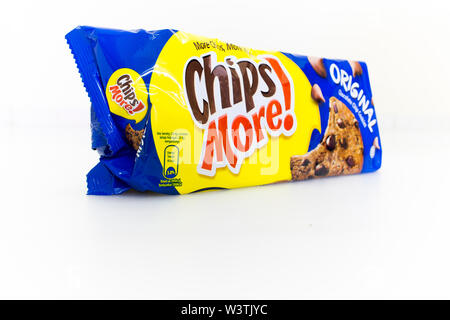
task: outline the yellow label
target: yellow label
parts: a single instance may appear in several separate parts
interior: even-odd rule
[[[311,97],[311,85],[303,72],[296,64],[281,53],[253,50],[219,41],[178,32],[166,44],[160,54],[153,71],[149,88],[150,98],[152,102],[151,117],[151,126],[157,152],[163,166],[165,180],[161,180],[160,186],[174,186],[181,194],[207,188],[231,188],[272,183],[291,179],[290,157],[295,154],[300,155],[307,152],[312,131],[316,129],[320,131],[320,115],[317,103]]]
[[[110,111],[117,115],[130,120],[135,120],[137,124],[145,117],[148,107],[148,93],[146,85],[140,75],[134,70],[126,68],[122,68],[117,70],[113,73],[108,81],[106,89],[106,94]]]
[[[163,169],[164,178],[171,179],[177,176],[178,174],[179,156],[179,152],[177,146],[173,145],[170,145],[165,148],[164,156]]]

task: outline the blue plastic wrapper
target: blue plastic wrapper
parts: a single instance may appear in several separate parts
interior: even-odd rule
[[[125,31],[82,26],[74,29],[66,35],[91,103],[92,148],[100,154],[100,161],[87,175],[88,194],[107,195],[119,194],[129,189],[170,194],[181,194],[212,189],[224,189],[267,184],[283,181],[308,179],[376,171],[381,165],[381,145],[366,63],[358,61],[336,60],[252,49],[175,30],[142,31]]]

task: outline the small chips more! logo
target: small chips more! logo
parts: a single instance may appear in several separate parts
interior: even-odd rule
[[[135,120],[137,124],[144,118],[148,107],[148,93],[146,85],[140,75],[132,69],[123,68],[117,70],[111,75],[106,88],[106,94],[109,106],[111,112],[126,119]]]
[[[281,63],[275,56],[269,55],[257,56],[258,63],[247,59],[238,59],[233,56],[226,57],[224,62],[217,62],[217,56],[213,51],[199,57],[193,57],[187,61],[184,71],[184,85],[185,95],[192,118],[196,126],[204,130],[204,134],[202,152],[197,169],[198,173],[208,176],[214,176],[217,168],[226,166],[235,174],[239,173],[242,161],[267,144],[269,137],[277,137],[281,135],[290,136],[296,131],[297,124],[294,109],[294,86],[289,74]]]
[[[136,96],[133,84],[133,80],[129,74],[125,74],[119,77],[115,85],[109,87],[108,89],[111,94],[113,102],[114,101],[125,110],[128,114],[132,115],[135,113],[143,111],[145,107],[144,103],[136,98]]]

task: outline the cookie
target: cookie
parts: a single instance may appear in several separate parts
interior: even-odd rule
[[[131,126],[130,124],[127,124],[125,131],[126,138],[129,144],[137,151],[141,143],[144,132],[144,129],[140,130],[134,130]]]
[[[362,170],[364,149],[359,124],[352,112],[347,108],[345,104],[334,97],[331,97],[329,103],[330,113],[327,128],[322,140],[316,148],[304,155],[295,155],[291,157],[290,162],[292,180],[300,180],[324,177],[359,173]]]

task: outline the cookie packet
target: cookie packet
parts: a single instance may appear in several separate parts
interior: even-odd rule
[[[117,195],[129,189],[170,194],[183,194],[212,189],[225,189],[332,176],[370,172],[380,169],[382,154],[379,133],[366,64],[362,62],[311,57],[286,53],[251,49],[234,44],[170,29],[151,31],[138,30],[127,31],[80,26],[68,33],[66,39],[72,52],[91,102],[92,148],[100,153],[100,161],[87,175],[88,194]]]

